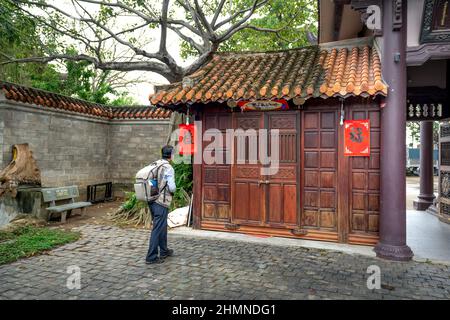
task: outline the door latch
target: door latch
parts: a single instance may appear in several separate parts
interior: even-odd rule
[[[223,226],[227,229],[230,230],[235,230],[239,229],[240,226],[237,224],[231,223],[227,223]]]
[[[308,232],[306,229],[302,228],[297,228],[295,229],[291,229],[291,232],[293,235],[300,236],[306,235]]]

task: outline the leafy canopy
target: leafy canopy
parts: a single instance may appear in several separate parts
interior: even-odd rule
[[[220,44],[218,51],[267,51],[288,49],[312,45],[308,37],[308,32],[313,37],[318,33],[318,14],[317,1],[311,0],[271,0],[264,6],[258,9],[249,21],[250,24],[261,29],[258,30],[249,28],[243,29],[235,34],[228,40]],[[228,6],[227,11],[232,12],[242,9],[251,5],[252,0],[232,0]],[[196,55],[196,50],[186,42],[184,40],[181,44],[181,54],[184,59]],[[210,9],[211,13],[219,1],[211,1]],[[270,31],[260,31],[262,30],[272,30]],[[232,21],[236,22],[237,18]]]
[[[43,1],[37,0],[1,0],[9,3],[19,11],[28,16],[43,29],[49,29],[61,37],[55,37],[52,45],[41,54],[27,54],[25,60],[15,56],[7,63],[31,62],[43,62],[67,60],[89,62],[97,69],[105,71],[115,71],[126,72],[139,70],[156,73],[170,82],[181,81],[185,76],[193,73],[210,59],[212,53],[219,51],[230,51],[253,50],[260,51],[285,49],[307,45],[317,31],[317,0],[155,0],[151,1],[137,0],[73,0],[61,2],[54,0]],[[67,47],[66,39],[77,47],[78,54],[69,54],[63,49]],[[176,45],[181,45],[181,58],[191,58],[183,63],[179,59],[180,52]]]
[[[15,64],[0,64],[0,80],[8,81],[49,91],[97,103],[113,105],[133,105],[137,102],[126,93],[117,91],[109,82],[112,72],[97,70],[87,61],[68,61],[58,64],[25,63]],[[29,56],[40,55],[50,52],[54,52],[61,43],[60,35],[51,28],[40,25],[32,18],[16,8],[7,0],[0,0],[0,62],[7,60],[11,57],[18,58],[25,58]],[[74,55],[79,54],[72,45],[65,49],[65,53]]]

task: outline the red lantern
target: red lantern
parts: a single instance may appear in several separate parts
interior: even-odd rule
[[[345,120],[344,123],[344,156],[370,156],[370,120]]]
[[[180,124],[179,127],[179,154],[182,155],[191,155],[195,153],[195,145],[194,143],[195,139],[195,132],[194,128],[195,128],[193,124]]]

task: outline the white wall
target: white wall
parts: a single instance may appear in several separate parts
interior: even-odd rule
[[[408,18],[407,26],[408,30],[407,31],[407,43],[408,47],[412,47],[419,46],[419,42],[423,15],[424,0],[408,0],[408,7],[407,20]]]

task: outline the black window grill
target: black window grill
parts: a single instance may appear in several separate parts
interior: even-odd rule
[[[441,214],[450,215],[450,205],[441,202],[440,205],[440,212]]]
[[[444,142],[442,143],[441,144],[441,155],[440,164],[444,166],[450,166],[450,142]]]
[[[443,125],[442,127],[441,125],[441,129],[440,136],[442,137],[446,137],[450,136],[450,126],[448,125]]]

